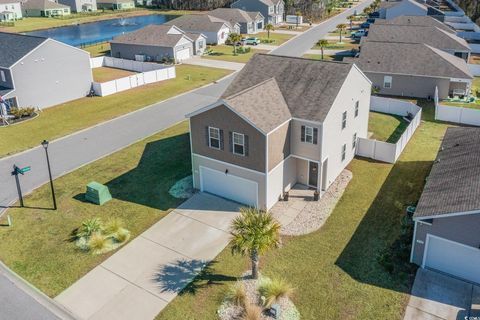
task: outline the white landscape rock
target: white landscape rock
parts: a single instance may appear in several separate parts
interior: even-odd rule
[[[194,195],[193,180],[192,175],[190,175],[178,181],[170,188],[169,193],[172,196],[176,198],[183,199],[187,199]]]

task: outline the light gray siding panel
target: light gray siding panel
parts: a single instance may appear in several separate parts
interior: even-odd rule
[[[19,106],[24,107],[32,106],[37,107],[47,107],[84,97],[88,94],[91,88],[92,80],[92,73],[90,65],[90,57],[88,52],[51,40],[47,40],[33,51],[22,59],[11,68],[12,72],[15,89],[15,95],[17,98]]]
[[[412,262],[421,265],[422,263],[427,233],[443,238],[464,244],[470,246],[478,248],[480,247],[480,233],[477,231],[480,230],[480,214],[472,214],[453,217],[438,218],[432,220],[432,225],[423,224],[417,222],[416,233],[416,237],[412,246],[414,246],[413,258]],[[417,242],[418,240],[423,242],[423,244]]]
[[[284,125],[268,135],[268,170],[270,171],[282,161],[290,155],[290,122],[284,123]]]
[[[315,161],[320,161],[321,149],[321,131],[322,126],[319,124],[311,124],[313,123],[297,120],[292,120],[291,125],[291,131],[290,138],[291,136],[290,144],[291,154],[295,155],[309,159]],[[318,139],[316,145],[311,143],[301,142],[301,126],[303,125],[312,127],[318,129]]]
[[[113,57],[126,59],[135,60],[135,55],[144,55],[148,56],[151,61],[159,61],[163,58],[167,56],[174,59],[174,50],[173,48],[154,46],[127,44],[111,43],[111,56]]]

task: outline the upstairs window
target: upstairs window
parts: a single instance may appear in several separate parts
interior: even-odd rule
[[[355,149],[357,140],[357,134],[356,132],[353,136],[352,143],[352,149]]]
[[[384,76],[384,85],[383,83],[384,88],[392,88],[392,77],[390,76]]]
[[[346,158],[346,145],[345,143],[342,147],[341,152],[341,161],[344,161]]]
[[[345,111],[344,113],[343,111],[342,118],[342,130],[346,128],[347,124],[347,111]]]
[[[308,126],[301,126],[301,142],[303,142],[313,144],[317,144],[318,129]]]
[[[208,129],[209,135],[209,147],[212,148],[220,150],[220,130],[217,128],[213,127],[209,127]]]
[[[234,154],[244,156],[245,154],[245,137],[244,135],[239,133],[233,132],[233,152]]]
[[[354,116],[355,118],[358,117],[359,113],[359,101],[356,101],[355,103]]]

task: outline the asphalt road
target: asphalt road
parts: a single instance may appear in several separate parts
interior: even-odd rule
[[[51,142],[48,150],[51,162],[53,176],[56,178],[158,132],[184,119],[186,114],[216,101],[235,76],[231,76],[216,83],[179,96],[98,125]],[[66,318],[60,309],[46,297],[25,285],[21,280],[0,265],[0,320],[30,319],[51,320],[62,318]],[[20,186],[25,195],[49,181],[44,149],[40,146],[21,153],[0,159],[0,217],[5,209],[19,198],[15,178],[11,174],[14,165],[20,167],[31,166],[31,171],[20,176]],[[347,16],[351,14],[356,10],[360,12],[374,0],[368,0],[362,4],[324,22],[289,41],[271,53],[279,55],[296,56],[301,56],[338,24],[344,22]],[[35,207],[37,204],[26,201],[25,206]],[[38,138],[40,144],[42,137]]]

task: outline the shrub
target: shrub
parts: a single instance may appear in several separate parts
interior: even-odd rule
[[[99,233],[103,228],[101,222],[99,218],[91,218],[93,219],[88,219],[82,222],[82,226],[78,229],[76,234],[77,238],[88,237],[95,233]]]
[[[32,116],[35,112],[35,108],[31,107],[21,108],[13,107],[10,109],[10,113],[15,119],[19,119],[23,117],[27,117]]]
[[[123,227],[123,222],[121,219],[117,218],[112,218],[106,223],[105,228],[105,232],[108,234],[114,234],[120,231]]]
[[[285,297],[290,298],[295,290],[283,279],[277,279],[261,278],[259,285],[258,290],[261,296],[264,296],[266,300],[265,305],[267,307],[269,307],[281,297]]]
[[[110,246],[110,242],[109,238],[98,232],[91,234],[89,241],[88,240],[88,245],[91,251],[96,254],[104,252],[108,250]]]
[[[230,286],[226,295],[226,299],[232,303],[237,306],[245,307],[246,305],[247,298],[246,294],[246,290],[244,286],[241,282],[238,282],[233,285]]]
[[[245,320],[260,320],[262,317],[262,308],[256,305],[252,304],[247,304],[246,306],[245,304],[244,313],[242,319]]]
[[[117,243],[122,243],[128,240],[130,236],[130,232],[127,230],[123,228],[119,229],[113,236],[113,237]]]

